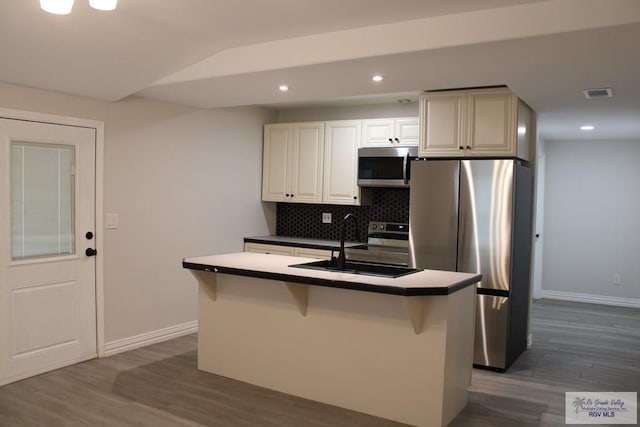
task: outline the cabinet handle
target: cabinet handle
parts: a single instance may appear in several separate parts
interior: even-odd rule
[[[353,199],[356,200],[357,200],[357,196],[353,196]]]
[[[290,197],[290,194],[286,193],[285,197],[286,195],[286,197]]]
[[[459,150],[463,150],[465,148],[463,146],[459,146]]]
[[[291,194],[291,197],[294,197],[294,194]]]
[[[398,137],[394,138],[395,142],[399,144],[400,142],[398,138],[396,138]]]
[[[471,149],[471,146],[466,146],[466,149],[469,150]]]
[[[387,140],[391,143],[393,143],[393,142],[392,138],[390,138]]]

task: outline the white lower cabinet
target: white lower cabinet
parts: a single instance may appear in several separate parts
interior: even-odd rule
[[[244,243],[244,251],[247,252],[283,255],[294,256],[294,247],[275,245],[256,243]]]
[[[301,257],[318,259],[327,260],[331,259],[332,251],[328,250],[315,249],[305,248],[295,248],[294,255]]]
[[[328,250],[315,249],[294,247],[290,246],[275,245],[258,243],[244,243],[244,251],[247,252],[282,255],[295,256],[318,259],[331,259],[332,251]]]

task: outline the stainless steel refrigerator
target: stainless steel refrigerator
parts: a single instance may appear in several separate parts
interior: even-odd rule
[[[532,229],[533,180],[531,170],[514,160],[414,160],[411,165],[409,246],[411,267],[479,273],[483,276],[477,288],[474,365],[501,371],[506,370],[526,348],[530,281]]]

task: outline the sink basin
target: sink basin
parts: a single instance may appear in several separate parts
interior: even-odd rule
[[[421,271],[420,269],[406,267],[372,263],[349,261],[345,262],[345,270],[340,270],[337,266],[337,259],[330,260],[320,260],[307,263],[291,265],[288,267],[302,268],[354,274],[359,274],[383,277],[395,278]]]

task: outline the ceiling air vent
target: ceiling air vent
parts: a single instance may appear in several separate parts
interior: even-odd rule
[[[585,94],[586,99],[611,98],[613,96],[611,88],[600,88],[598,89],[591,89],[583,90],[584,96]]]

